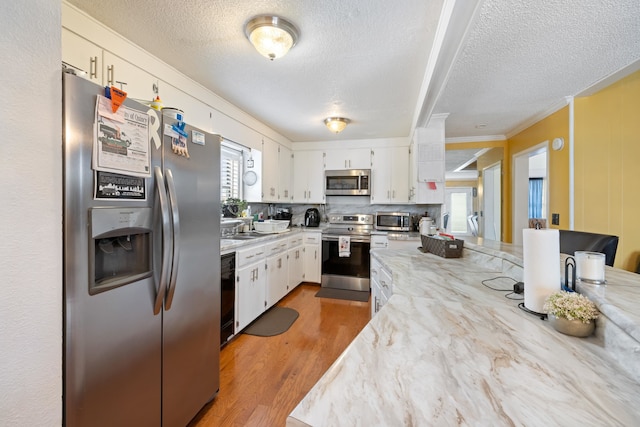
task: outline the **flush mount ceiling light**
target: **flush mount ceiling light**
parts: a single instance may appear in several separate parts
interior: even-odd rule
[[[329,117],[324,120],[324,122],[328,129],[337,134],[344,130],[350,121],[349,119],[341,117]]]
[[[271,60],[284,56],[296,43],[299,37],[299,33],[297,29],[293,24],[282,18],[270,15],[263,15],[252,18],[245,24],[245,35],[260,54]]]

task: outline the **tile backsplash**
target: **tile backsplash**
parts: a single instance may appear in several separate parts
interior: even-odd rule
[[[320,212],[323,223],[327,221],[328,215],[333,214],[374,214],[377,212],[407,212],[414,216],[424,216],[427,212],[429,217],[434,218],[437,226],[441,225],[441,205],[414,205],[416,204],[396,205],[370,204],[368,198],[356,196],[351,197],[347,196],[341,197],[328,197],[329,201],[325,204],[312,204],[308,205],[300,204],[275,204],[275,209],[284,208],[288,208],[293,215],[291,225],[297,226],[303,225],[305,213],[308,208],[317,208]],[[263,212],[264,218],[268,218],[269,204],[251,203],[251,210],[252,214]]]

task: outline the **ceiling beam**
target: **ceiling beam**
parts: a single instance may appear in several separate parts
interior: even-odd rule
[[[432,49],[430,53],[410,133],[412,135],[416,127],[427,127],[436,104],[446,85],[449,75],[458,55],[461,51],[467,35],[479,13],[484,0],[473,1],[459,0],[444,0],[442,11]]]

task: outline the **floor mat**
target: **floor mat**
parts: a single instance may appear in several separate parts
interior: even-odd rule
[[[290,308],[274,306],[263,314],[244,330],[243,333],[256,336],[273,336],[281,334],[287,331],[294,322],[298,318],[299,314],[296,310]]]
[[[347,300],[365,302],[369,300],[370,291],[362,291],[348,290],[329,288],[322,288],[316,293],[316,297]]]

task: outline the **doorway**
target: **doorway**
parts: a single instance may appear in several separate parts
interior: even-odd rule
[[[513,160],[514,169],[513,180],[513,244],[518,245],[522,245],[522,230],[529,227],[530,207],[533,201],[540,206],[534,210],[540,214],[541,218],[547,219],[548,215],[548,140],[529,149],[514,155]],[[531,179],[535,180],[542,179],[541,185],[537,185],[531,186]],[[533,194],[530,192],[540,190],[540,194]]]
[[[485,239],[499,241],[501,240],[501,163],[499,162],[488,167],[483,170],[483,213],[482,220],[483,224],[482,229],[482,234]]]
[[[472,197],[473,191],[471,187],[457,187],[445,189],[445,207],[444,211],[448,218],[445,231],[456,236],[467,235],[477,235],[477,217],[474,222],[473,218],[474,214],[473,210]]]

